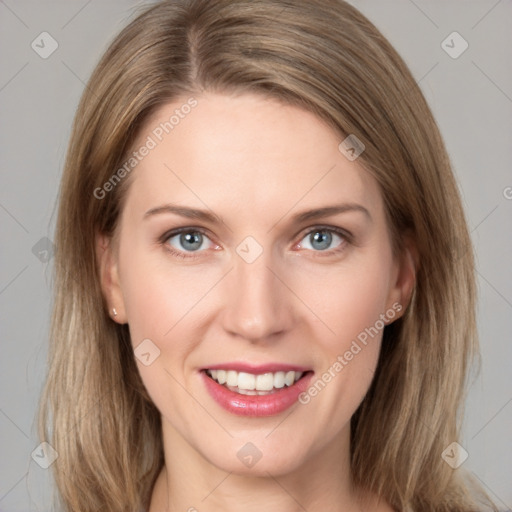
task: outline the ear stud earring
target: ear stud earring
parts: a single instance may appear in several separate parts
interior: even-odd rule
[[[114,317],[117,316],[117,312],[115,308],[112,309],[112,310]]]

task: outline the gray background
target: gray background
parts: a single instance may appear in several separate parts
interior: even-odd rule
[[[42,469],[30,455],[38,447],[34,415],[44,375],[51,296],[51,246],[55,204],[72,118],[85,82],[109,41],[131,18],[140,1],[28,1],[0,0],[0,24],[1,56],[0,83],[1,149],[0,225],[1,233],[0,301],[2,329],[0,369],[0,511],[48,510],[52,492],[48,470]],[[470,455],[463,465],[475,474],[503,510],[512,509],[512,346],[510,333],[512,326],[512,166],[512,61],[511,1],[351,0],[357,7],[376,24],[406,60],[431,105],[452,159],[465,205],[476,251],[479,291],[479,325],[483,361],[481,374],[474,379],[469,393],[462,444]],[[44,60],[30,45],[45,30],[58,42],[58,49]],[[470,46],[457,58],[453,58],[442,48],[442,42],[456,30]],[[460,39],[447,39],[452,53],[462,48]],[[45,52],[51,47],[46,39]]]

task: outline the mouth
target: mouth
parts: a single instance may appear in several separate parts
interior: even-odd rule
[[[238,370],[218,366],[214,368],[205,368],[200,371],[206,389],[215,402],[230,413],[243,416],[260,417],[276,415],[284,411],[297,403],[299,395],[307,389],[311,381],[314,372],[305,368],[294,367],[272,366],[273,371],[259,370],[242,364],[243,369],[248,371],[239,371],[241,365],[237,365]]]
[[[219,384],[231,391],[242,395],[259,396],[263,396],[275,393],[284,388],[291,387],[308,373],[300,371],[287,371],[267,372],[259,374],[254,374],[246,372],[239,372],[234,370],[216,369],[205,369],[206,375]]]

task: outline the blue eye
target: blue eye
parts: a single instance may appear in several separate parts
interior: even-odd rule
[[[194,230],[189,230],[171,234],[166,239],[166,243],[172,247],[177,253],[188,252],[196,252],[207,247],[208,237],[200,231]]]
[[[199,257],[200,253],[208,249],[217,250],[221,248],[215,243],[200,229],[188,227],[166,233],[158,240],[172,255],[179,258],[190,258]],[[312,229],[304,236],[299,244],[299,248],[310,250],[317,254],[321,253],[326,256],[341,252],[345,249],[346,245],[351,242],[351,235],[343,230],[338,228],[321,226]]]
[[[316,228],[308,233],[302,240],[306,240],[306,244],[301,242],[301,247],[307,249],[311,249],[317,252],[320,251],[325,251],[329,249],[333,249],[335,250],[342,245],[345,240],[345,236],[336,230],[332,229]],[[336,238],[340,241],[338,243],[334,248],[330,246]]]

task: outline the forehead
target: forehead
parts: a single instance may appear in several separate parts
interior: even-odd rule
[[[144,125],[134,145],[134,151],[146,146],[151,147],[140,160],[132,172],[133,181],[128,192],[127,202],[136,210],[148,209],[170,201],[204,208],[206,206],[218,213],[236,211],[238,220],[254,219],[255,215],[263,219],[266,212],[271,216],[297,207],[328,202],[358,202],[378,207],[380,200],[380,192],[374,179],[355,161],[349,161],[338,149],[342,137],[311,112],[257,95],[247,94],[232,96],[212,93],[194,97],[194,107],[188,96],[161,106]]]

